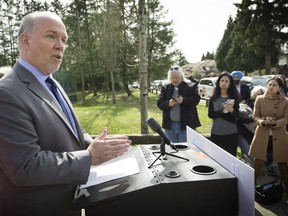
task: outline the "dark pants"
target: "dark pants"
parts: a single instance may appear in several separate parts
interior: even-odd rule
[[[238,135],[237,133],[235,134],[223,135],[219,135],[211,134],[211,141],[215,144],[217,145],[231,154],[236,157],[237,152],[238,140]]]
[[[267,161],[265,162],[265,166],[268,166],[272,164],[273,162],[273,137],[271,136],[269,136],[269,138],[267,150]]]

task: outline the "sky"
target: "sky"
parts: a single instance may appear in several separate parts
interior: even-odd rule
[[[189,63],[193,63],[200,62],[203,54],[206,55],[207,51],[215,54],[218,46],[222,38],[228,22],[230,14],[234,20],[238,9],[232,3],[241,3],[241,0],[160,0],[161,3],[168,12],[164,18],[168,20],[173,20],[174,23],[173,28],[176,35],[175,39],[176,42],[174,47],[182,51]]]
[[[241,3],[243,0],[159,0],[164,7],[164,10],[169,10],[164,18],[170,21],[173,20],[173,28],[176,35],[174,39],[176,42],[174,48],[181,50],[189,63],[195,63],[200,62],[203,54],[206,55],[207,51],[215,54],[218,46],[222,38],[227,25],[230,14],[234,19],[238,10],[232,3]],[[65,3],[67,3],[71,0],[60,0]]]

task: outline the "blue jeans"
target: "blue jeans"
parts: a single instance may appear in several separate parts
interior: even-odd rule
[[[170,139],[172,143],[183,142],[187,142],[187,137],[186,130],[181,130],[181,127],[180,122],[171,121],[171,130],[169,130],[165,129],[165,133],[169,139]]]
[[[246,139],[242,136],[243,135],[238,134],[238,144],[241,150],[241,156],[243,157],[244,154],[248,156],[248,153],[250,149],[250,146]]]
[[[238,134],[238,146],[240,147],[241,151],[241,157],[244,158],[245,158],[244,155],[246,155],[252,162],[253,160],[253,158],[248,155],[248,153],[250,149],[250,145],[244,137],[240,134]]]

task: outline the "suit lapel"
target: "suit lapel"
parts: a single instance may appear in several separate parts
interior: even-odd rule
[[[14,67],[14,68],[16,72],[19,76],[22,82],[24,82],[27,84],[27,88],[36,95],[48,105],[61,119],[70,130],[76,138],[77,138],[71,125],[69,121],[59,106],[58,103],[55,98],[51,96],[38,80],[33,76],[33,74],[23,67],[18,63],[16,63]],[[81,128],[77,119],[75,116],[72,106],[69,100],[62,87],[59,87],[59,86],[58,82],[57,85],[59,88],[66,101],[68,100],[67,104],[70,108],[72,114],[75,121],[76,126],[80,141],[82,143],[83,139],[81,135],[80,134],[82,133]]]

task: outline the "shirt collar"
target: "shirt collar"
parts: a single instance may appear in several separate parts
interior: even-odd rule
[[[35,67],[26,61],[22,58],[20,58],[19,61],[20,64],[35,76],[38,81],[43,84],[44,84],[46,79],[47,79],[48,76],[46,75]]]

